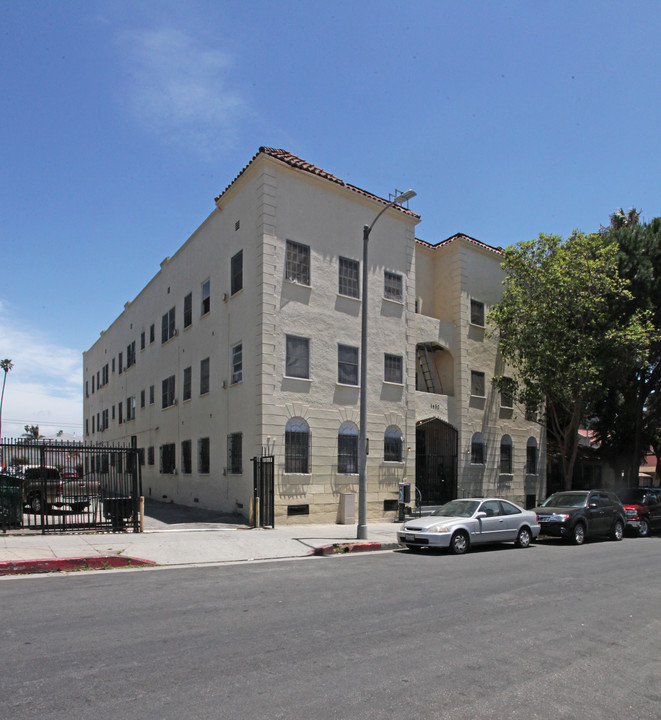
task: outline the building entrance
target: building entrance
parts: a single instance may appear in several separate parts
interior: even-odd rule
[[[416,429],[416,486],[421,496],[422,505],[443,504],[457,497],[457,467],[458,445],[458,431],[449,424],[437,418],[432,418],[418,422]]]

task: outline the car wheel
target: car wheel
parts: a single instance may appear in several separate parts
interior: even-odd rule
[[[616,541],[622,540],[624,532],[624,528],[623,524],[621,520],[616,520],[616,521],[611,532],[611,538]]]
[[[647,537],[649,534],[649,525],[647,519],[640,519],[638,529],[638,537]]]
[[[520,548],[525,548],[529,547],[532,541],[531,531],[526,527],[522,527],[519,532],[516,540],[515,545]]]
[[[585,526],[580,522],[575,525],[572,533],[571,540],[572,544],[577,545],[582,545],[585,540]]]
[[[408,544],[406,546],[409,551],[412,552],[416,553],[421,551],[421,547],[416,545],[412,545]]]
[[[83,511],[88,507],[89,503],[85,502],[81,502],[77,503],[73,503],[70,505],[72,512],[77,513],[79,513]]]
[[[466,553],[469,547],[469,539],[467,534],[462,531],[457,531],[451,540],[450,547],[454,554],[462,554]]]
[[[36,493],[31,497],[29,501],[29,505],[31,510],[34,514],[41,514],[44,512],[45,508],[40,494]]]

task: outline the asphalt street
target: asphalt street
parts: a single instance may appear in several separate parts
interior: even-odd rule
[[[600,720],[661,717],[660,663],[659,658],[661,585],[658,574],[661,536],[620,542],[598,541],[577,548],[545,540],[525,550],[507,546],[480,549],[463,556],[399,551],[184,569],[11,577],[0,583],[4,667],[0,680],[4,717],[20,720],[35,717],[112,719],[265,718],[330,719],[433,718],[448,720],[522,718]]]

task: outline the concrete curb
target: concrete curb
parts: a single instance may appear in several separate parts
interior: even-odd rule
[[[328,556],[337,554],[341,554],[379,550],[386,550],[397,549],[402,547],[399,543],[389,542],[365,541],[359,542],[335,543],[326,545],[315,548],[309,553],[316,556]]]
[[[116,568],[155,566],[155,562],[138,558],[119,556],[94,556],[90,557],[79,557],[52,559],[41,559],[17,561],[8,561],[0,562],[0,575],[24,574],[84,570],[98,570]]]

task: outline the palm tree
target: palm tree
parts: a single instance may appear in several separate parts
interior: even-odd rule
[[[3,403],[6,380],[8,372],[13,368],[13,362],[9,359],[4,359],[0,361],[0,367],[4,372],[3,382],[2,387],[2,391],[0,397],[0,440],[2,437],[1,427],[2,407]]]

